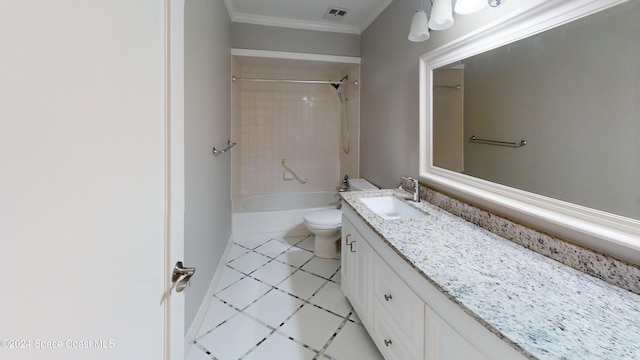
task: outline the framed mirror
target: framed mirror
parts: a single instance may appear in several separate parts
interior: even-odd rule
[[[640,265],[640,41],[640,2],[624,0],[569,0],[538,2],[428,53],[420,58],[420,175],[427,184],[439,190],[522,223],[582,245]]]

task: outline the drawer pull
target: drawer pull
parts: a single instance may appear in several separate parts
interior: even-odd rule
[[[356,252],[356,250],[354,250],[353,245],[356,241],[354,240],[353,239],[350,243],[349,240],[350,236],[351,238],[351,234],[347,234],[345,238],[346,245],[348,245],[350,249],[350,252]]]
[[[387,301],[389,301],[393,299],[392,295],[390,294],[384,294],[384,299]]]
[[[390,347],[388,346],[392,345],[392,341],[389,339],[384,339],[384,343],[386,347]]]

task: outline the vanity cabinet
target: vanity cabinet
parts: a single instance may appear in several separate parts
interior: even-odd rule
[[[425,360],[489,360],[485,356],[468,341],[465,339],[428,305],[425,305],[425,318],[427,326],[426,331],[426,346],[429,350],[426,354]]]
[[[353,307],[386,359],[395,359],[412,360],[422,358],[424,338],[424,303],[374,251],[365,237],[347,217],[343,217],[342,225],[341,264],[342,271],[341,284],[342,291],[350,301]]]
[[[343,219],[342,228],[341,261],[341,288],[343,292],[350,300],[352,305],[358,315],[369,313],[371,300],[370,295],[370,291],[372,260],[373,251],[369,245],[350,222]]]
[[[341,265],[342,269],[341,288],[386,360],[453,360],[526,359],[523,355],[496,336],[447,298],[375,233],[355,211],[350,205],[343,204]]]
[[[421,359],[424,351],[424,302],[418,296],[388,265],[381,257],[374,253],[373,266],[372,292],[373,300],[373,327],[374,337],[377,341],[381,341],[384,346],[383,353],[390,359]]]

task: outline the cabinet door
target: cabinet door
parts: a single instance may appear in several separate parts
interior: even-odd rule
[[[354,244],[352,242],[356,240],[355,234],[357,234],[352,224],[343,216],[342,220],[341,261],[341,287],[344,294],[348,297],[351,302],[353,302],[355,281],[355,268],[355,254],[352,252]]]
[[[489,360],[483,354],[464,338],[427,305],[425,308],[426,334],[426,339],[425,343],[426,349],[426,360]]]
[[[358,233],[358,237],[355,246],[355,269],[354,273],[355,281],[355,295],[360,311],[358,314],[361,318],[371,318],[371,305],[373,292],[372,285],[372,275],[374,251],[365,239]]]
[[[370,278],[372,255],[373,251],[353,225],[343,216],[342,231],[341,272],[341,288],[362,320],[369,317],[368,313],[371,294]]]

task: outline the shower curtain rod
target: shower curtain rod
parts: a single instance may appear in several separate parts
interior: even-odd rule
[[[352,81],[342,81],[320,80],[304,80],[282,79],[269,79],[247,78],[239,78],[235,76],[232,76],[232,81],[234,82],[238,81],[251,82],[256,82],[279,83],[300,83],[323,84],[349,84],[358,85],[358,80]]]

